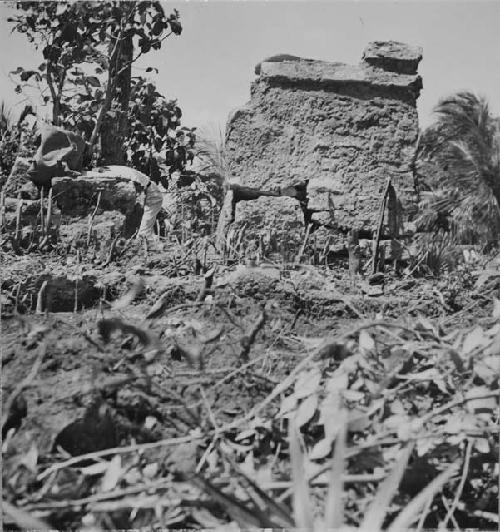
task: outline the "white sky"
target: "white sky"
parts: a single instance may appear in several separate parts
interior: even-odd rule
[[[477,1],[367,1],[274,1],[218,2],[211,0],[207,2],[164,2],[167,11],[175,7],[180,11],[183,30],[182,36],[168,38],[161,51],[148,54],[141,66],[155,66],[161,71],[154,78],[160,91],[169,98],[177,98],[184,113],[183,125],[212,129],[223,128],[230,111],[248,101],[250,84],[254,77],[254,65],[267,56],[282,52],[324,60],[359,63],[365,45],[371,40],[396,40],[422,46],[424,57],[419,69],[424,85],[418,104],[420,123],[424,127],[430,123],[432,109],[440,98],[460,90],[470,90],[486,97],[494,113],[500,116],[500,1]],[[6,74],[18,66],[33,67],[41,63],[41,53],[33,49],[22,36],[10,33],[10,25],[4,20],[12,12],[4,3],[0,8],[0,95],[7,103],[13,104],[21,99],[13,93],[14,86]]]

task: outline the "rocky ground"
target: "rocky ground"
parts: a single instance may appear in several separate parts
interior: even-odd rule
[[[228,264],[202,246],[165,239],[158,250],[114,235],[112,213],[94,221],[101,235],[87,245],[87,217],[59,227],[59,243],[19,254],[5,238],[2,269],[2,306],[3,478],[6,526],[50,527],[98,530],[147,526],[200,528],[292,526],[298,498],[289,448],[291,419],[298,425],[315,516],[319,519],[328,481],[325,477],[343,409],[348,412],[344,499],[346,523],[357,525],[380,484],[407,443],[415,446],[399,492],[385,515],[388,521],[442,471],[456,465],[453,478],[427,508],[420,524],[433,528],[446,519],[463,527],[496,528],[498,491],[498,313],[496,268],[479,276],[468,266],[441,280],[386,273],[383,288],[369,291],[361,279],[350,280],[346,264],[340,260],[331,268],[286,264]]]

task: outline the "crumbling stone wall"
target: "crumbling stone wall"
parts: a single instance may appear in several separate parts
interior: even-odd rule
[[[357,66],[304,59],[283,55],[265,60],[256,67],[257,79],[252,85],[250,102],[231,116],[226,128],[226,142],[231,178],[241,185],[270,190],[306,184],[307,198],[302,204],[289,198],[263,198],[256,201],[238,203],[235,220],[249,220],[264,227],[276,224],[277,214],[282,213],[285,226],[288,220],[292,228],[306,220],[344,235],[353,228],[372,234],[376,227],[382,194],[388,177],[392,178],[401,214],[408,219],[415,205],[415,191],[412,164],[418,133],[418,121],[416,103],[422,84],[416,70],[422,57],[421,49],[396,42],[373,42],[366,48],[361,63]],[[291,213],[291,203],[295,204],[295,213]]]

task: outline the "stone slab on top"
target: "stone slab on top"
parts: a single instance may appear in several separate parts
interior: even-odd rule
[[[294,83],[307,82],[325,84],[341,84],[362,83],[380,87],[408,89],[412,92],[418,93],[422,86],[421,78],[417,73],[417,68],[422,56],[421,48],[392,41],[388,42],[373,42],[368,45],[363,54],[363,59],[359,65],[351,65],[339,62],[331,62],[302,58],[285,54],[270,57],[257,65],[256,71],[262,80],[286,81]]]

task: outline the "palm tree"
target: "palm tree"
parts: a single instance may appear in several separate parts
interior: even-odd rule
[[[437,117],[436,122],[426,130],[420,138],[417,160],[417,173],[425,172],[424,180],[431,190],[424,197],[422,213],[419,220],[420,227],[429,230],[445,229],[453,233],[457,242],[474,242],[496,238],[500,224],[500,120],[492,116],[486,100],[469,92],[461,92],[440,101],[435,110]]]

